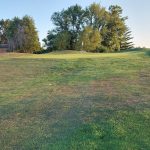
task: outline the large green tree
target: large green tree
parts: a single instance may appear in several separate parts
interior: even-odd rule
[[[107,12],[106,9],[99,4],[94,3],[92,4],[87,8],[86,9],[86,22],[88,26],[91,26],[98,29],[100,31],[106,23]]]
[[[102,45],[106,46],[109,50],[110,51],[120,51],[121,47],[121,41],[123,38],[124,34],[126,31],[126,25],[125,23],[126,17],[122,17],[121,14],[122,16],[122,8],[120,6],[114,5],[116,6],[110,6],[109,9],[109,16],[107,20],[107,22],[105,28],[105,33],[103,33],[104,35],[103,34],[104,39],[103,40]]]
[[[21,19],[17,17],[16,17],[11,20],[3,20],[0,22],[1,26],[0,32],[1,32],[0,36],[2,40],[1,40],[3,43],[7,43],[9,47],[9,51],[14,51],[26,53],[31,53],[35,51],[40,49],[40,45],[38,37],[38,34],[36,30],[34,22],[32,18],[28,16],[25,16]]]
[[[56,29],[54,29],[58,32],[58,36],[60,36],[59,32],[64,32],[65,30],[65,32],[70,34],[70,40],[68,44],[71,44],[68,46],[66,46],[70,49],[76,49],[76,45],[81,31],[82,31],[84,24],[85,20],[84,22],[85,16],[85,12],[82,8],[81,6],[77,5],[69,7],[67,10],[63,10],[60,12],[55,12],[52,16],[51,18],[53,23],[54,23],[55,26],[56,24]],[[65,36],[67,39],[63,41],[66,41],[68,38],[68,36]]]
[[[54,40],[54,45],[57,50],[65,50],[71,48],[69,47],[70,41],[70,33],[66,31],[62,31],[64,32],[59,32]]]
[[[34,21],[31,17],[27,16],[25,16],[22,18],[24,33],[24,39],[21,40],[23,40],[23,44],[24,48],[23,46],[21,50],[23,52],[27,52],[31,53],[40,49],[40,44],[37,30],[36,29]]]
[[[47,37],[44,39],[43,40],[44,43],[46,44],[47,48],[48,51],[59,50],[65,50],[70,49],[71,34],[67,31],[63,31],[59,32],[55,30],[51,30],[53,31],[49,31]]]

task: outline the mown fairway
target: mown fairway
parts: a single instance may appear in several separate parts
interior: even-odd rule
[[[0,149],[5,150],[32,150],[36,149],[45,150],[146,150],[150,149],[150,62],[150,50],[138,51],[120,53],[106,54],[84,54],[80,53],[72,54],[54,54],[37,55],[21,54],[0,54]]]

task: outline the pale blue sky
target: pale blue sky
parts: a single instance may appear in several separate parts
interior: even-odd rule
[[[119,5],[123,8],[124,12],[124,16],[128,16],[129,20],[127,21],[127,25],[131,28],[133,37],[134,37],[134,42],[135,46],[143,46],[150,47],[150,0],[53,0],[55,1],[49,0],[1,0],[0,5],[1,5],[0,10],[0,19],[5,18],[3,19],[7,18],[11,19],[15,16],[17,16],[21,17],[27,14],[33,17],[35,21],[37,29],[39,33],[40,40],[41,40],[46,37],[47,31],[53,28],[50,18],[53,13],[53,12],[62,10],[63,8],[67,8],[68,6],[76,4],[76,3],[81,5],[81,6],[85,7],[94,2],[102,3],[101,4],[101,5],[107,8],[112,4],[114,5],[118,4]]]

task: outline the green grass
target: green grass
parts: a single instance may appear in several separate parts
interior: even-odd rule
[[[150,65],[149,49],[128,52],[105,54],[97,54],[76,52],[64,53],[60,52],[40,55],[10,53],[8,54],[0,54],[0,148],[4,150],[31,150],[35,149],[44,150],[109,150],[146,150],[150,149]]]

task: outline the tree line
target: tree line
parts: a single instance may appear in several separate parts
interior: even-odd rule
[[[33,19],[29,16],[24,16],[24,17],[20,19],[21,18],[16,17],[11,20],[8,19],[4,20],[0,20],[0,44],[8,44],[8,48],[10,52],[18,52],[27,53],[31,53],[40,49],[40,44],[38,36],[38,33],[35,27],[35,24]]]
[[[55,12],[51,17],[52,22],[56,27],[48,32],[47,37],[43,40],[46,49],[42,50],[42,52],[48,52],[56,50],[82,50],[90,52],[111,52],[118,51],[126,49],[129,49],[133,47],[132,39],[130,30],[126,24],[127,17],[122,17],[122,9],[119,5],[114,5],[110,6],[108,10],[97,3],[94,3],[84,9],[80,6],[76,4],[76,5],[70,7],[59,12]],[[11,20],[8,19],[4,20],[0,20],[0,44],[5,44],[6,42],[9,46],[9,50],[12,51],[32,53],[41,50],[40,46],[37,29],[36,31],[34,20],[30,16],[25,16],[21,19],[16,17]]]
[[[44,41],[46,46],[50,51],[57,50],[64,50],[68,49],[75,50],[83,50],[93,52],[108,52],[119,51],[124,49],[128,49],[133,47],[133,43],[131,41],[132,37],[131,36],[131,32],[127,26],[125,20],[126,22],[127,18],[122,16],[122,11],[123,11],[121,7],[117,5],[114,5],[110,6],[108,10],[100,5],[101,4],[93,3],[88,7],[84,9],[81,6],[77,5],[72,6],[66,9],[64,9],[60,12],[56,12],[52,15],[51,19],[55,27],[54,29],[49,31],[47,37],[42,41]]]

